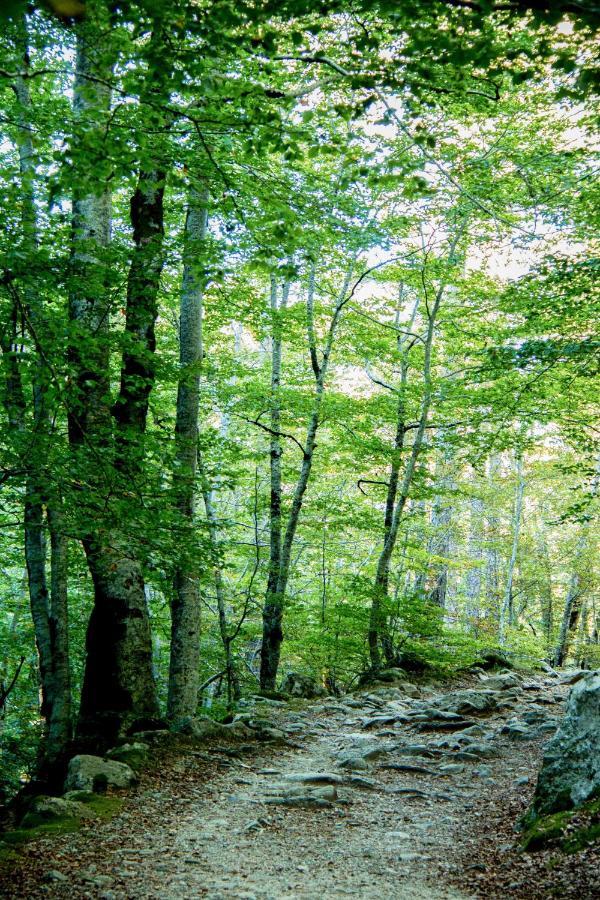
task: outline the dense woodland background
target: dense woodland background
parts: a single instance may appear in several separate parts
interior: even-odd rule
[[[288,671],[304,672],[335,693],[389,666],[454,668],[471,663],[483,648],[498,648],[522,662],[600,666],[600,581],[596,498],[600,466],[598,402],[598,204],[594,3],[349,2],[345,3],[54,0],[46,4],[5,4],[0,38],[1,206],[0,773],[5,798],[33,773],[52,778],[72,746],[105,749],[121,733],[166,719],[175,725],[199,708],[221,716],[245,694],[277,689]]]

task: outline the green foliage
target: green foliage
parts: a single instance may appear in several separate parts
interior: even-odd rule
[[[302,0],[195,4],[179,0],[82,4],[56,0],[23,15],[25,4],[9,3],[0,44],[2,267],[0,271],[0,488],[0,685],[8,685],[22,656],[26,661],[0,719],[0,783],[7,796],[34,772],[42,729],[35,638],[29,615],[23,544],[23,511],[29,473],[42,473],[41,505],[60,502],[68,548],[70,668],[76,706],[86,663],[85,634],[94,596],[80,539],[118,527],[145,578],[159,700],[166,703],[174,572],[179,559],[194,561],[202,601],[201,701],[217,718],[229,714],[233,701],[225,647],[228,639],[242,693],[254,693],[270,550],[270,414],[275,389],[279,397],[283,533],[292,515],[317,396],[316,375],[332,336],[310,474],[294,539],[284,607],[282,669],[308,671],[333,689],[352,687],[369,666],[367,639],[378,559],[384,541],[386,496],[394,466],[401,482],[428,395],[423,444],[406,495],[382,614],[397,656],[444,673],[471,664],[484,647],[497,647],[500,621],[508,602],[505,652],[524,664],[549,655],[556,644],[570,579],[581,578],[585,603],[570,648],[572,661],[598,662],[597,466],[598,231],[592,83],[594,4],[518,3],[511,8],[417,0],[411,5],[369,0],[320,8]],[[158,158],[165,171],[165,244],[156,308],[156,349],[147,347],[134,382],[150,389],[148,419],[140,430],[118,431],[114,414],[124,356],[138,350],[145,329],[125,328],[133,247],[129,206],[138,175]],[[204,286],[203,355],[196,372],[179,368],[179,305],[184,264],[185,215],[191,190],[208,195],[209,229],[190,266]],[[194,528],[177,506],[175,418],[179,381],[200,373],[199,465]],[[88,29],[107,77],[88,84],[89,99],[100,85],[112,92],[109,115],[71,108],[76,39]],[[110,196],[113,234],[103,247],[91,234],[85,243],[83,274],[73,262],[72,198]],[[103,417],[93,442],[68,440],[78,403],[91,383]],[[511,597],[505,595],[515,530],[516,448],[523,452],[525,490]],[[91,331],[68,313],[76,289],[105,312],[100,327]],[[271,386],[271,341],[282,340],[281,384]],[[436,294],[442,296],[427,364],[426,330]],[[290,289],[286,310],[271,311],[271,286]],[[151,34],[161,34],[168,51],[156,58]],[[433,601],[444,578],[445,608]],[[90,362],[80,384],[81,360]]]

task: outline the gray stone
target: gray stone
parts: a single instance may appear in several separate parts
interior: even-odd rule
[[[67,876],[57,870],[50,870],[45,873],[43,877],[43,881],[49,883],[58,882],[63,883],[69,880]]]
[[[517,721],[509,721],[500,730],[500,734],[507,737],[512,740],[519,741],[525,741],[532,740],[536,737],[536,733],[531,730],[526,723]]]
[[[89,803],[98,797],[98,795],[91,791],[87,790],[73,790],[66,792],[63,796],[64,799],[70,801],[75,801],[81,803]]]
[[[433,704],[436,708],[459,715],[475,715],[490,712],[496,709],[500,698],[498,692],[494,691],[484,690],[465,689],[448,693],[442,697]]]
[[[338,763],[339,768],[346,769],[352,771],[367,771],[370,767],[368,761],[362,756],[348,756],[342,758]]]
[[[332,773],[312,772],[307,772],[303,773],[291,773],[283,777],[288,782],[312,785],[326,785],[339,784],[343,783],[343,779],[340,775]]]
[[[532,807],[534,814],[547,814],[580,806],[587,801],[600,795],[600,670],[588,674],[576,683],[570,693],[565,714],[556,734],[546,746]]]
[[[127,764],[91,755],[79,755],[72,758],[69,763],[67,776],[64,787],[65,791],[78,790],[87,790],[92,791],[103,790],[107,787],[122,788],[127,788],[137,783],[137,777],[132,769]]]
[[[403,715],[396,715],[385,716],[387,715],[376,716],[372,718],[366,718],[361,720],[363,728],[369,730],[376,727],[380,727],[393,724],[400,721],[406,721],[406,717]]]
[[[30,808],[24,817],[22,823],[23,827],[32,827],[43,821],[53,821],[65,819],[90,820],[96,818],[96,814],[83,803],[63,798],[46,796],[39,796],[32,801]]]
[[[540,667],[548,677],[555,679],[559,679],[559,673],[554,670],[547,662],[543,661]]]
[[[490,676],[481,682],[486,689],[502,691],[510,689],[521,689],[521,679],[513,672],[507,672],[492,676]]]
[[[545,710],[539,709],[534,709],[523,713],[522,716],[523,721],[529,724],[536,724],[544,721],[548,719],[548,714]]]
[[[136,741],[137,742],[126,743],[113,748],[106,753],[107,758],[125,763],[136,770],[142,768],[147,761],[148,757],[149,746],[146,742]]]
[[[311,676],[295,672],[291,672],[286,675],[281,686],[281,691],[293,697],[308,699],[327,696],[327,691]]]
[[[206,716],[193,717],[189,716],[179,721],[173,726],[173,730],[177,732],[191,737],[197,740],[201,740],[222,735],[225,726]]]
[[[450,763],[439,766],[439,771],[445,775],[459,774],[463,772],[465,767],[459,763]]]
[[[559,679],[559,684],[573,685],[589,674],[589,670],[577,669],[576,670],[564,672]]]
[[[543,735],[552,734],[556,732],[559,723],[555,720],[549,720],[538,725],[536,732],[537,735]]]
[[[86,882],[95,886],[99,888],[104,888],[109,887],[112,883],[112,877],[105,875],[90,875],[85,877]]]
[[[480,743],[476,744],[469,744],[462,750],[456,752],[455,757],[458,760],[462,760],[467,761],[482,758],[492,758],[499,755],[498,751],[490,744],[486,743]]]

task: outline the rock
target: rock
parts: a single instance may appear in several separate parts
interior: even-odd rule
[[[477,727],[473,721],[467,720],[458,717],[450,720],[435,720],[420,722],[416,728],[420,731],[442,731],[446,732],[463,731],[467,730],[470,732],[473,727]]]
[[[150,744],[163,742],[169,740],[171,736],[171,731],[168,729],[153,729],[151,730],[137,731],[129,735],[131,741],[136,743],[139,742]]]
[[[341,784],[344,780],[340,775],[332,773],[309,772],[303,773],[291,773],[283,777],[286,782],[297,783],[311,785],[324,785]]]
[[[101,792],[108,787],[127,788],[137,783],[137,777],[132,769],[127,764],[90,755],[79,755],[72,758],[69,763],[68,771],[64,786],[65,792],[73,790],[87,790],[97,792]]]
[[[463,772],[465,767],[459,763],[451,763],[439,766],[439,771],[445,775],[459,774]]]
[[[172,728],[175,732],[189,736],[197,740],[201,740],[222,735],[225,726],[207,716],[201,716],[193,717],[189,716],[176,723]]]
[[[370,767],[368,762],[363,756],[351,756],[347,757],[343,757],[338,763],[339,768],[346,769],[352,771],[367,771]]]
[[[47,883],[58,883],[56,882],[64,883],[69,880],[67,876],[57,870],[49,870],[43,875],[42,880]]]
[[[304,806],[328,806],[338,798],[336,785],[328,785],[321,787],[309,788],[305,785],[292,785],[283,783],[272,786],[273,795],[266,798],[264,802],[273,805]]]
[[[572,685],[576,683],[589,674],[589,670],[578,669],[572,671],[566,672],[561,675],[559,679],[560,684]]]
[[[90,884],[98,888],[104,888],[109,887],[112,883],[112,877],[105,875],[90,875],[85,877],[85,881]]]
[[[528,724],[537,724],[547,720],[549,714],[545,711],[540,709],[534,709],[526,711],[522,715],[522,720]]]
[[[430,759],[434,757],[434,752],[427,744],[408,744],[399,748],[401,756],[415,756]]]
[[[467,761],[482,758],[492,758],[499,755],[498,751],[490,743],[481,743],[477,744],[470,744],[455,753],[455,759]]]
[[[496,649],[490,649],[481,652],[475,664],[484,670],[488,670],[498,668],[505,668],[509,669],[513,668],[512,664],[502,650]]]
[[[574,685],[569,696],[565,714],[556,734],[546,746],[532,806],[532,816],[538,816],[579,807],[587,801],[600,795],[600,670],[585,676]]]
[[[487,689],[501,691],[511,689],[516,689],[521,690],[521,679],[513,672],[507,672],[491,676],[482,681],[483,686]]]
[[[139,741],[124,744],[111,749],[106,754],[107,758],[125,763],[135,770],[141,769],[147,763],[149,747],[147,743]]]
[[[62,797],[66,800],[73,801],[85,804],[85,803],[89,803],[98,797],[98,795],[91,791],[87,790],[73,790],[65,793]]]
[[[95,813],[84,804],[76,801],[63,798],[46,796],[39,796],[33,800],[21,823],[24,828],[35,827],[46,822],[68,819],[89,820],[96,818]]]
[[[281,686],[281,691],[289,696],[298,698],[311,699],[327,696],[328,692],[311,676],[300,673],[291,672],[287,674]]]
[[[532,732],[525,722],[512,721],[505,724],[500,730],[500,734],[504,735],[512,740],[521,741],[533,740],[537,736],[535,732]]]
[[[557,730],[558,724],[555,720],[551,720],[539,724],[536,730],[536,734],[539,736],[550,734],[554,734]]]
[[[371,718],[365,718],[361,720],[362,726],[365,730],[367,730],[378,727],[395,724],[397,722],[408,721],[405,715],[387,715],[376,716]]]
[[[559,673],[554,670],[547,662],[543,661],[540,665],[540,668],[544,671],[546,675],[554,679],[559,679]]]
[[[448,693],[433,703],[436,708],[459,715],[475,715],[490,712],[497,708],[499,700],[498,691],[466,689]]]
[[[391,667],[378,672],[376,680],[378,681],[388,683],[399,681],[407,682],[407,674],[404,669],[397,667]]]
[[[253,729],[252,734],[255,739],[261,741],[266,741],[279,742],[286,741],[287,739],[286,733],[282,730],[276,727],[268,726],[270,727],[263,727],[259,729]]]

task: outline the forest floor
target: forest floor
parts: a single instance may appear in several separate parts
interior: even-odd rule
[[[497,692],[500,702],[494,710],[472,718],[477,723],[464,737],[418,712],[457,696],[447,687],[421,687],[421,699],[405,697],[397,688],[385,687],[327,700],[280,705],[260,703],[261,713],[287,732],[284,744],[210,744],[162,754],[112,820],[85,826],[78,832],[40,839],[22,847],[22,861],[0,871],[0,896],[7,898],[99,898],[103,900],[205,898],[212,900],[266,900],[358,897],[367,900],[432,900],[576,898],[587,900],[600,897],[600,871],[596,847],[566,857],[555,851],[520,853],[514,824],[531,799],[543,744],[569,688],[538,676],[516,690]],[[452,691],[477,686],[473,680],[452,685]],[[543,737],[532,731],[543,721],[550,726]]]

